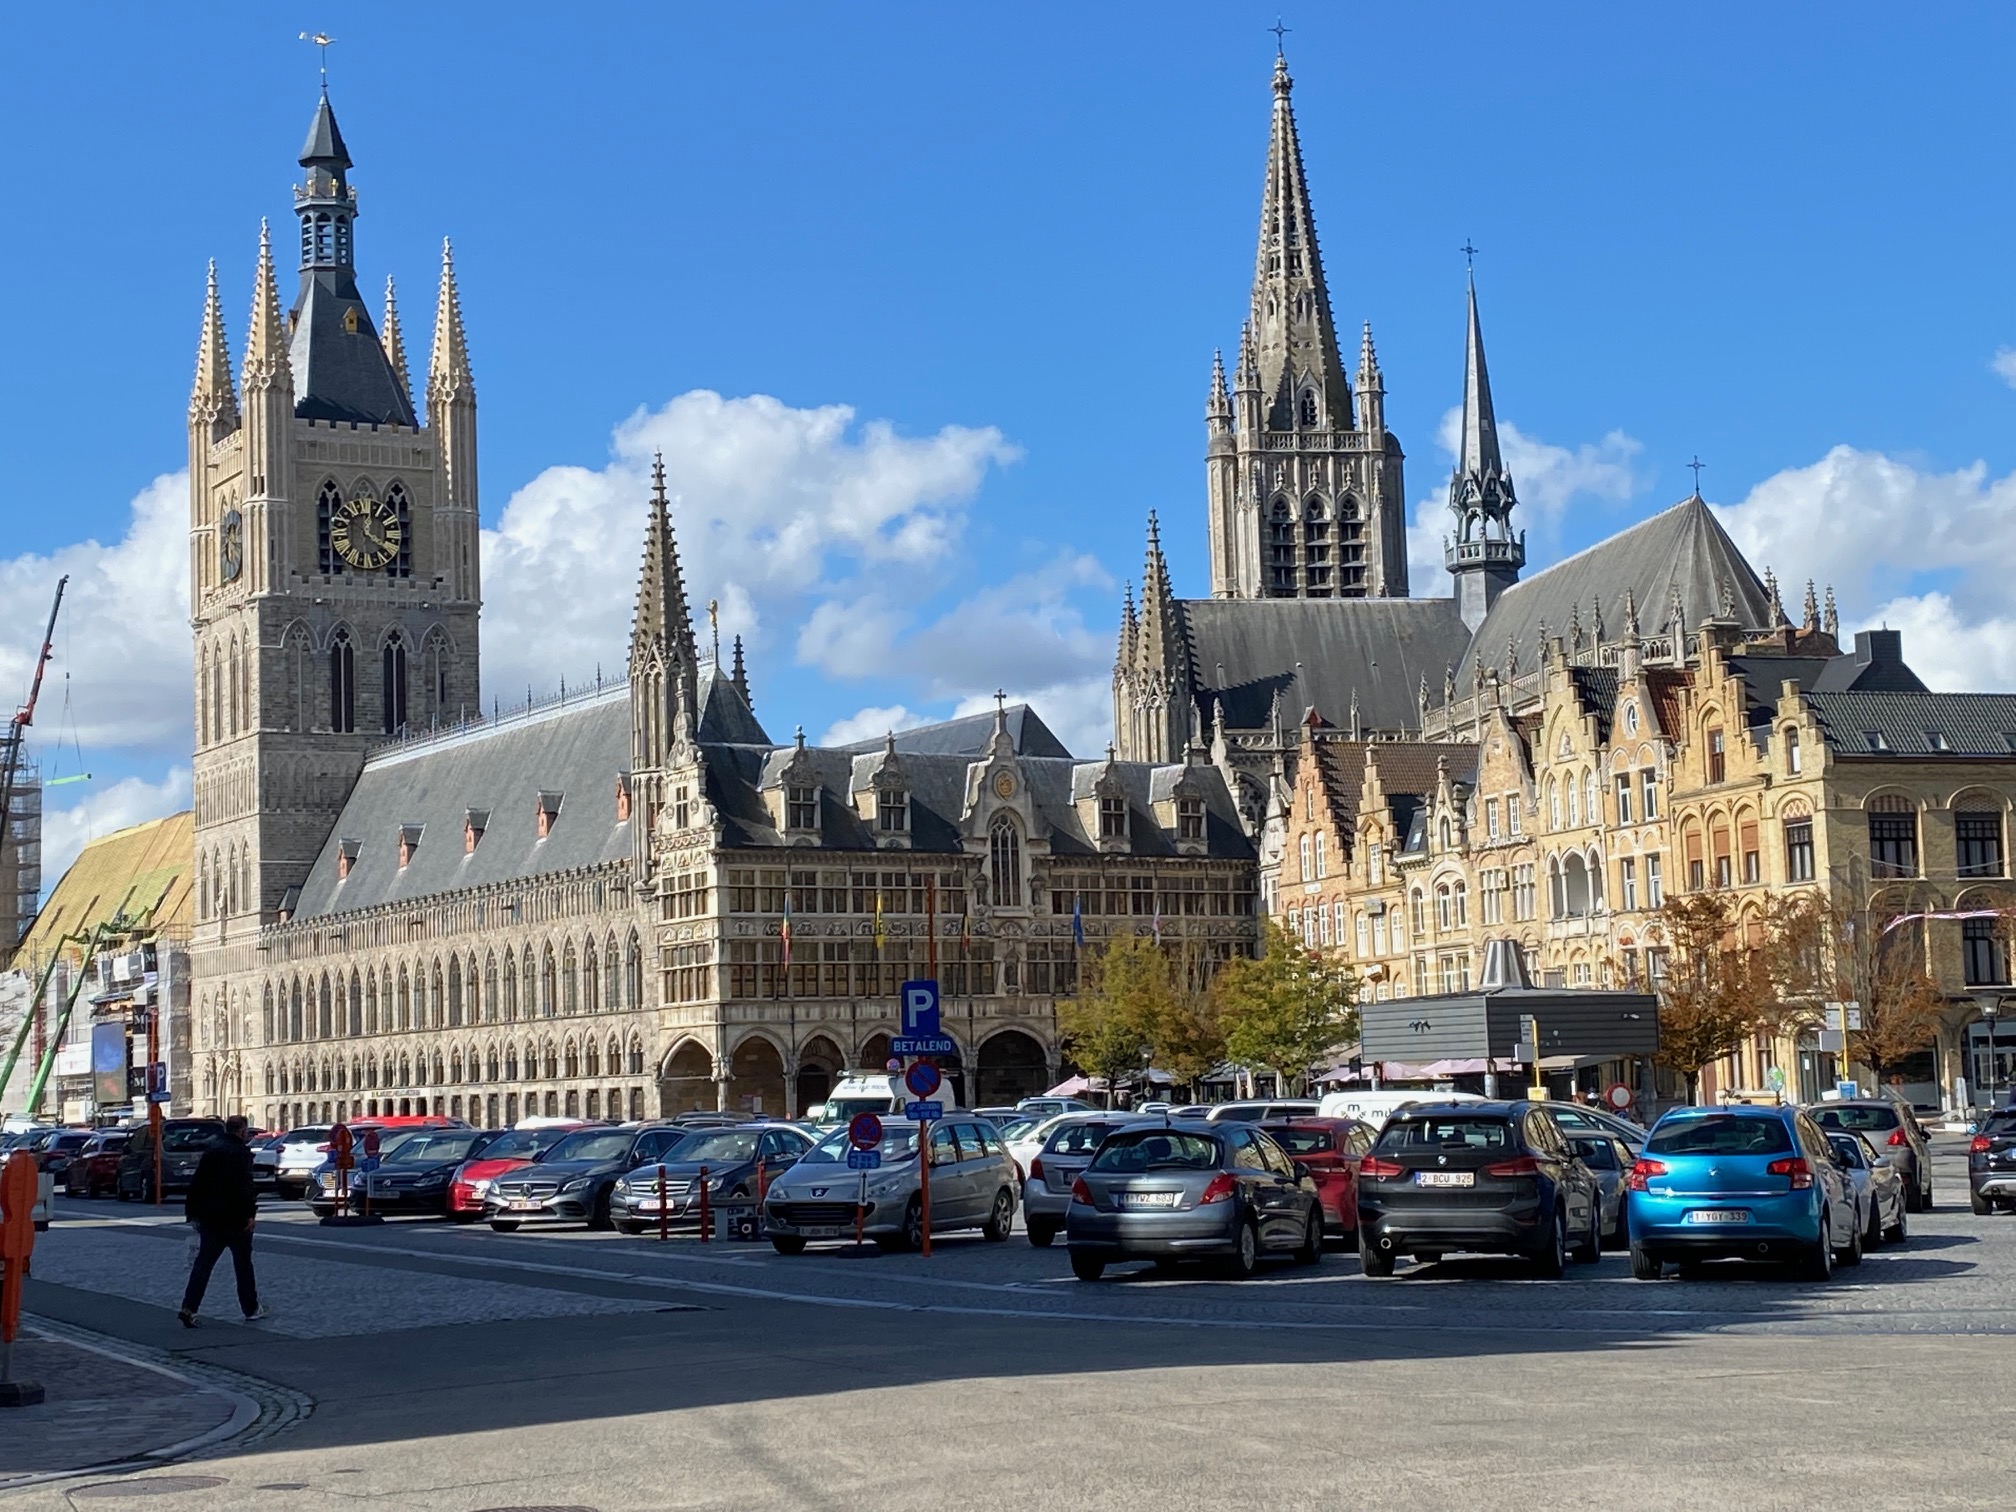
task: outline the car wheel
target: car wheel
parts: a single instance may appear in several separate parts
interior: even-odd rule
[[[1293,1254],[1294,1263],[1307,1266],[1319,1264],[1323,1256],[1323,1219],[1320,1206],[1312,1206],[1307,1218],[1303,1240]]]
[[[335,1209],[333,1204],[310,1204],[312,1213],[319,1218],[334,1217]]]
[[[1924,1193],[1918,1182],[1914,1179],[1905,1189],[1905,1206],[1907,1210],[1913,1212],[1920,1211]]]
[[[1026,1219],[1025,1224],[1027,1237],[1033,1247],[1048,1247],[1053,1243],[1058,1231],[1056,1224],[1052,1221],[1036,1219]]]
[[[645,1232],[647,1225],[642,1222],[631,1220],[622,1220],[617,1225],[619,1232],[629,1236],[639,1236]]]
[[[1993,1211],[1993,1202],[1978,1191],[1970,1191],[1970,1209],[1976,1216],[1987,1216]]]
[[[777,1234],[770,1235],[774,1251],[782,1255],[791,1256],[802,1254],[808,1242],[801,1236]]]
[[[877,1239],[878,1246],[886,1252],[892,1253],[918,1249],[922,1244],[923,1224],[921,1195],[912,1195],[905,1210],[901,1229],[898,1234]]]
[[[1934,1209],[1933,1189],[1931,1182],[1927,1180],[1920,1198],[1919,1207],[1919,1212],[1928,1212]]]
[[[1851,1267],[1861,1264],[1864,1254],[1863,1231],[1859,1211],[1855,1216],[1855,1222],[1850,1243],[1846,1248],[1836,1253],[1836,1263],[1842,1266]]]
[[[1565,1215],[1558,1209],[1550,1215],[1542,1235],[1541,1243],[1531,1252],[1530,1257],[1538,1274],[1544,1279],[1558,1279],[1564,1274],[1566,1263]]]
[[[1633,1277],[1639,1280],[1656,1281],[1660,1279],[1663,1271],[1663,1263],[1657,1256],[1650,1253],[1639,1244],[1633,1243],[1629,1247],[1630,1259]]]
[[[481,1213],[460,1211],[451,1211],[448,1215],[452,1222],[459,1224],[472,1224],[480,1219]]]
[[[1900,1203],[1894,1225],[1884,1231],[1884,1236],[1887,1241],[1893,1243],[1904,1243],[1907,1237],[1907,1211],[1905,1205]]]
[[[989,1219],[981,1230],[983,1239],[989,1242],[1006,1242],[1012,1235],[1015,1202],[1013,1194],[1006,1188],[1002,1188],[997,1194]]]
[[[1602,1251],[1602,1231],[1600,1201],[1591,1208],[1589,1225],[1585,1241],[1574,1250],[1574,1259],[1580,1264],[1595,1264],[1600,1262]]]
[[[520,1228],[520,1222],[512,1220],[491,1220],[489,1226],[495,1231],[501,1233],[514,1233]]]
[[[1835,1258],[1831,1240],[1830,1216],[1823,1210],[1820,1216],[1819,1237],[1796,1266],[1797,1278],[1811,1282],[1824,1282],[1830,1280],[1833,1273]]]
[[[1106,1266],[1105,1261],[1083,1251],[1072,1251],[1070,1258],[1071,1267],[1074,1275],[1078,1280],[1086,1282],[1096,1282],[1102,1279]]]
[[[1235,1238],[1233,1252],[1223,1262],[1224,1273],[1229,1280],[1247,1280],[1257,1271],[1260,1251],[1258,1231],[1253,1221],[1249,1218],[1241,1220]]]
[[[1359,1244],[1359,1256],[1363,1273],[1369,1277],[1379,1278],[1392,1277],[1395,1269],[1395,1256],[1389,1251],[1385,1251],[1372,1246],[1361,1225]]]
[[[1881,1221],[1881,1202],[1873,1202],[1870,1209],[1868,1225],[1863,1235],[1863,1247],[1865,1251],[1880,1248],[1885,1241],[1886,1231]]]
[[[613,1227],[610,1208],[612,1191],[606,1188],[596,1196],[586,1227],[591,1231],[605,1231]]]

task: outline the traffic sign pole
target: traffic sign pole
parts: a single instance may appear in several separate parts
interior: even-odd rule
[[[929,1123],[919,1123],[918,1136],[920,1168],[921,1255],[928,1259],[931,1254],[931,1233],[930,1172]]]

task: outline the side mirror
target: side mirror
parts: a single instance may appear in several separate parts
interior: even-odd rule
[[[1291,1162],[1295,1179],[1299,1182],[1313,1179],[1313,1173],[1310,1167],[1302,1161],[1296,1160]]]

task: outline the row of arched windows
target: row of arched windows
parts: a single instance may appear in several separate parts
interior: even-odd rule
[[[208,746],[250,731],[256,724],[250,704],[250,664],[252,652],[234,632],[227,640],[200,642],[197,653],[197,733],[200,744]]]
[[[626,1043],[620,1036],[533,1040],[478,1046],[474,1044],[431,1052],[387,1054],[382,1059],[375,1053],[269,1060],[263,1068],[266,1095],[332,1091],[355,1091],[434,1086],[645,1075],[645,1049],[642,1035],[633,1033]]]
[[[1299,509],[1285,496],[1275,498],[1269,510],[1266,535],[1268,587],[1273,596],[1348,596],[1363,592],[1363,513],[1356,499],[1346,494],[1334,509],[1320,496],[1311,495]]]

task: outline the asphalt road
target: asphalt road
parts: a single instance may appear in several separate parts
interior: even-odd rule
[[[67,1204],[39,1253],[29,1310],[313,1397],[311,1415],[265,1441],[116,1483],[119,1505],[204,1508],[647,1509],[1175,1508],[1800,1507],[1943,1508],[2008,1505],[1998,1370],[2016,1335],[2016,1218],[1969,1215],[1955,1139],[1944,1139],[1936,1167],[1940,1210],[1913,1218],[1911,1239],[1816,1287],[1763,1271],[1640,1284],[1619,1254],[1546,1284],[1509,1262],[1457,1259],[1374,1283],[1342,1254],[1315,1270],[1275,1269],[1244,1285],[1134,1271],[1091,1287],[1071,1280],[1064,1250],[949,1238],[930,1260],[826,1250],[786,1259],[764,1248],[567,1233],[510,1236],[412,1221],[338,1232],[278,1210],[260,1225],[261,1283],[276,1318],[254,1329],[222,1321],[188,1333],[173,1320],[186,1246],[175,1220],[105,1202]],[[7,1505],[86,1509],[114,1487],[91,1478],[18,1493]],[[213,1283],[211,1310],[231,1317],[227,1266]]]

